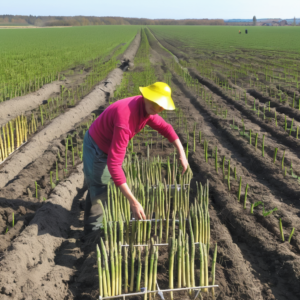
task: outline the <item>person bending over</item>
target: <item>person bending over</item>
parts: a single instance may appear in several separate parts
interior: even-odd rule
[[[164,121],[165,120],[157,114],[164,110],[174,110],[175,106],[171,96],[171,88],[165,83],[161,82],[157,82],[146,87],[139,87],[141,95],[134,96],[117,101],[104,110],[101,114],[92,124],[84,136],[83,153],[84,178],[88,191],[86,198],[86,202],[84,220],[84,226],[85,234],[91,233],[92,227],[92,223],[103,214],[101,206],[97,202],[98,199],[105,203],[107,200],[107,184],[111,178],[124,195],[128,200],[134,217],[138,219],[146,219],[145,214],[142,206],[132,193],[127,184],[125,175],[122,169],[122,165],[126,152],[126,148],[130,140],[147,125],[148,125],[165,137],[176,147],[179,154],[179,159],[183,169],[183,173],[188,169],[188,162],[182,145],[172,126]]]

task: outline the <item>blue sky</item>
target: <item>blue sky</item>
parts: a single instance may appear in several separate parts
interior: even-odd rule
[[[108,0],[52,0],[48,1],[34,0],[12,0],[6,1],[2,0],[0,7],[0,14],[38,15],[71,16],[77,15],[96,16],[121,16],[126,17],[149,18],[153,19],[158,18],[171,18],[175,19],[196,18],[220,18],[224,19],[239,18],[252,18],[254,14],[259,18],[292,18],[295,16],[300,18],[300,0],[252,0],[248,1],[232,0],[171,0]]]

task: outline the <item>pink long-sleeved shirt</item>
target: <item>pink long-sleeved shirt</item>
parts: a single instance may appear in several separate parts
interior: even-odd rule
[[[108,155],[107,160],[108,169],[115,184],[118,186],[126,182],[126,177],[122,169],[122,165],[126,152],[126,148],[130,139],[147,125],[156,130],[170,141],[171,143],[179,138],[171,125],[167,123],[158,115],[147,115],[145,108],[144,100],[142,96],[136,96],[120,100],[114,103],[104,110],[104,111],[92,124],[89,129],[89,133],[100,149]]]

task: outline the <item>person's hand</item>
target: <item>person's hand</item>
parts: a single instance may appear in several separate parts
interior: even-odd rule
[[[180,155],[179,160],[183,168],[182,175],[183,175],[188,168],[189,165],[185,154],[183,153],[184,154]]]
[[[130,205],[131,207],[132,213],[133,211],[133,217],[136,219],[140,219],[138,220],[144,219],[145,221],[146,217],[142,206],[137,200],[133,200],[135,201],[132,201]]]
[[[119,186],[119,187],[124,196],[127,198],[130,204],[131,209],[133,213],[133,217],[137,219],[144,219],[145,221],[146,217],[143,208],[139,202],[136,199],[130,190],[127,184],[128,183],[124,183]]]
[[[183,168],[182,174],[184,174],[188,168],[189,165],[186,156],[185,151],[183,147],[181,142],[180,141],[178,137],[173,143],[173,144],[176,148],[179,154],[179,160]]]

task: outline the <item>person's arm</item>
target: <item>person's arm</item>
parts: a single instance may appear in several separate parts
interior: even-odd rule
[[[179,154],[179,160],[183,168],[182,174],[184,174],[188,167],[189,166],[184,149],[182,145],[182,144],[179,139],[176,139],[173,143],[173,144],[176,148]]]
[[[146,219],[146,217],[142,206],[134,196],[130,190],[127,184],[128,183],[124,183],[119,186],[119,187],[122,193],[128,200],[130,204],[131,209],[133,213],[134,218],[139,219]]]
[[[178,136],[174,130],[171,124],[167,123],[163,118],[158,115],[152,115],[147,122],[147,126],[148,125],[152,128],[157,131],[162,135],[168,139],[170,143],[173,143],[177,138],[178,140]]]
[[[111,176],[114,182],[117,187],[126,182],[126,178],[122,166],[126,152],[126,148],[128,144],[129,140],[129,133],[126,129],[116,126],[115,127],[113,132],[113,136],[107,158],[107,166]]]

